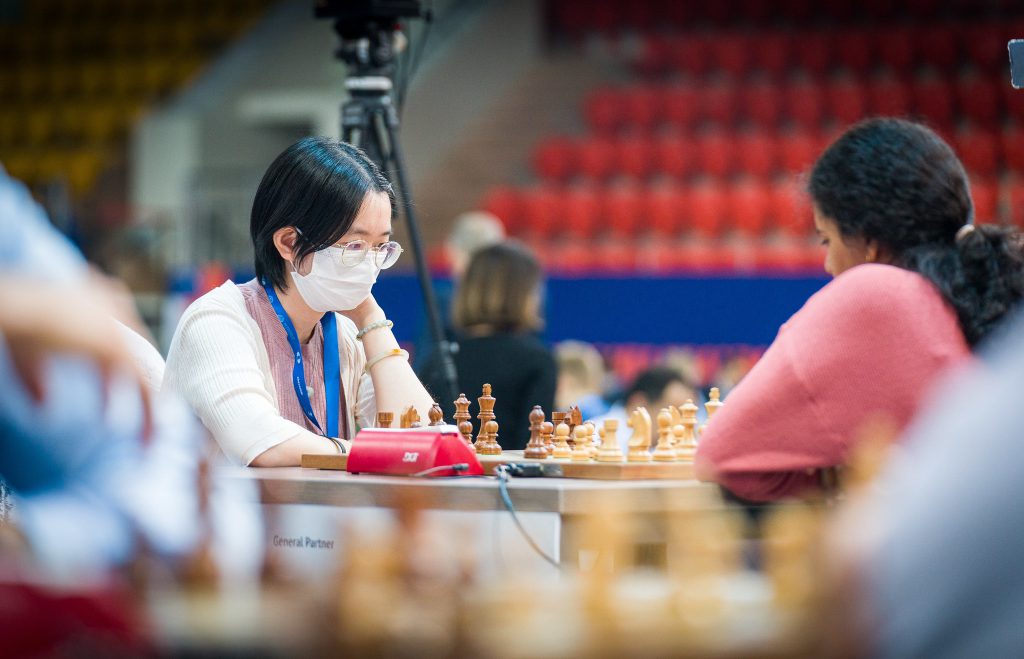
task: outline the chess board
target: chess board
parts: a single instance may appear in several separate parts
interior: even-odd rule
[[[595,461],[577,462],[561,459],[528,459],[523,457],[522,451],[506,451],[499,455],[477,455],[487,474],[492,474],[497,465],[511,463],[545,464],[545,476],[567,478],[605,480],[690,480],[694,478],[693,463],[688,461],[664,462],[599,462]],[[300,462],[303,468],[344,471],[347,466],[348,455],[326,455],[304,454]]]

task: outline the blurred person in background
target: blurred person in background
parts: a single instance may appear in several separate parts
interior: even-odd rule
[[[473,255],[481,249],[502,242],[506,236],[505,228],[500,219],[485,211],[470,211],[460,215],[455,219],[453,227],[445,242],[445,250],[450,266],[449,279],[442,279],[434,282],[435,299],[447,340],[454,341],[455,335],[450,316],[453,292],[462,278]],[[420,332],[415,344],[414,365],[418,372],[424,364],[431,359],[431,353],[435,346],[429,328],[425,325]]]
[[[344,452],[359,428],[374,426],[378,409],[398,414],[412,404],[424,419],[433,404],[391,331],[392,323],[370,293],[380,271],[395,264],[403,249],[391,239],[395,201],[392,187],[376,165],[358,148],[329,138],[309,137],[294,143],[273,161],[257,189],[251,215],[250,231],[255,253],[256,278],[240,285],[229,281],[195,301],[181,318],[169,351],[165,383],[184,396],[232,462],[252,466],[298,466],[302,454]]]
[[[534,405],[540,405],[548,415],[553,410],[558,367],[551,352],[537,336],[543,325],[542,306],[543,275],[537,259],[526,246],[514,241],[508,241],[479,250],[474,254],[456,291],[452,312],[453,322],[457,333],[455,359],[459,389],[475,402],[483,384],[491,383],[496,401],[494,410],[500,425],[499,443],[506,450],[523,449],[529,438],[529,414]],[[420,372],[429,391],[442,392],[445,388],[437,359],[430,359]],[[440,401],[448,419],[455,413],[452,401]]]
[[[705,431],[696,454],[698,476],[717,481],[742,499],[764,501],[820,492],[823,478],[843,463],[865,423],[881,419],[902,430],[914,416],[928,391],[949,368],[965,361],[1024,294],[1024,260],[1020,238],[1011,228],[976,225],[967,174],[951,147],[924,125],[896,119],[872,119],[853,126],[825,151],[812,170],[809,183],[817,231],[828,250],[824,269],[836,278],[817,293],[780,330],[777,338],[747,376],[740,382]]]
[[[565,410],[572,406],[578,406],[584,419],[589,419],[605,414],[609,407],[606,398],[607,371],[603,357],[592,344],[571,340],[562,342],[553,347],[558,367],[558,376],[555,400],[555,409]]]
[[[681,406],[689,399],[699,402],[700,398],[696,384],[690,381],[677,369],[659,365],[641,371],[625,391],[622,398],[610,407],[607,413],[594,420],[599,428],[605,420],[613,419],[619,422],[618,439],[624,451],[628,451],[628,442],[631,434],[627,425],[630,413],[637,407],[645,407],[653,420],[662,408]],[[657,424],[652,422],[652,448],[657,439]]]

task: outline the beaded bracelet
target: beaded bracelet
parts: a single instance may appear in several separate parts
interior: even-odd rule
[[[368,361],[364,369],[364,372],[369,373],[370,369],[377,364],[387,358],[401,356],[408,360],[409,354],[406,350],[397,348],[383,353]]]
[[[362,340],[365,335],[374,330],[387,327],[389,330],[394,325],[392,321],[386,319],[371,323],[357,332],[356,337],[358,340]]]

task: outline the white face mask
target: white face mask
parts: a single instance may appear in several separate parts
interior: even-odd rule
[[[299,293],[303,299],[312,309],[324,313],[331,311],[345,311],[353,309],[368,298],[379,273],[372,255],[368,255],[360,264],[350,267],[341,263],[342,247],[328,247],[314,253],[310,273],[303,276],[293,269],[291,276]]]

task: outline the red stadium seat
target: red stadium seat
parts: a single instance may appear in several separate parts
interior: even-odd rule
[[[576,169],[575,160],[575,146],[570,139],[563,137],[552,137],[540,143],[534,153],[533,162],[535,170],[540,177],[556,181],[563,181],[573,175]]]
[[[608,240],[602,241],[593,246],[594,256],[594,265],[602,271],[614,273],[625,273],[634,271],[638,255],[636,248],[632,241],[622,237],[617,237]]]
[[[613,170],[615,154],[615,147],[612,139],[601,137],[591,137],[583,140],[577,144],[576,155],[579,171],[583,175],[596,180],[604,180]]]
[[[950,71],[957,65],[959,57],[955,30],[947,25],[936,25],[914,30],[914,37],[915,47],[919,54],[922,64],[936,69],[942,72]]]
[[[872,51],[872,41],[868,32],[856,29],[844,29],[836,34],[834,38],[835,60],[839,65],[850,73],[859,77],[866,75],[872,68],[874,55]]]
[[[514,188],[506,186],[491,188],[485,195],[480,204],[481,209],[493,214],[501,220],[505,227],[507,232],[514,234],[518,232],[521,226],[520,222],[522,206],[521,201],[521,194]]]
[[[993,176],[997,174],[999,169],[999,146],[995,135],[989,132],[973,129],[965,129],[956,134],[954,143],[957,154],[967,170],[973,176]]]
[[[710,49],[712,38],[691,32],[683,35],[676,41],[672,54],[672,69],[678,71],[689,73],[695,76],[702,76],[710,69]]]
[[[655,164],[652,156],[653,148],[650,140],[637,134],[632,134],[621,137],[614,142],[615,147],[614,168],[617,173],[621,173],[634,178],[645,178],[650,175]]]
[[[661,238],[673,237],[679,234],[682,224],[686,201],[683,190],[679,187],[674,185],[656,185],[649,189],[643,199],[643,212],[647,229]]]
[[[564,228],[569,235],[575,238],[587,238],[594,235],[600,218],[600,200],[594,190],[588,186],[573,186],[566,190],[563,197],[562,206]]]
[[[732,124],[736,116],[738,107],[737,96],[737,90],[733,85],[726,83],[720,83],[701,89],[699,96],[701,115],[705,120],[721,125],[727,126]]]
[[[794,46],[795,54],[794,59],[798,66],[813,76],[818,77],[825,75],[830,69],[832,65],[832,35],[819,31],[806,31],[794,37]]]
[[[665,119],[669,124],[680,129],[687,130],[695,123],[700,113],[697,91],[693,87],[686,85],[673,85],[663,89],[661,96],[662,111]]]
[[[801,184],[791,181],[784,181],[777,184],[771,189],[769,198],[770,208],[769,214],[776,229],[784,234],[801,237],[811,235],[814,231],[812,207],[810,199],[806,191]]]
[[[894,77],[886,76],[872,81],[868,87],[868,108],[870,114],[888,116],[905,117],[911,115],[911,99],[909,89],[900,81]]]
[[[915,65],[916,57],[915,42],[913,38],[913,32],[908,28],[899,26],[883,28],[878,31],[875,41],[876,58],[879,64],[889,69],[896,74],[900,75],[910,72]]]
[[[746,180],[735,184],[730,188],[726,204],[726,211],[729,225],[736,231],[753,236],[759,236],[769,227],[769,203],[767,189],[757,182]]]
[[[1017,126],[1013,126],[1000,132],[1001,151],[1002,159],[1005,166],[1009,169],[1020,174],[1024,174],[1024,130]]]
[[[822,89],[810,81],[798,81],[784,90],[784,102],[787,117],[803,129],[810,129],[817,130],[820,126],[824,111],[824,101]]]
[[[649,130],[660,121],[660,102],[659,93],[650,86],[642,85],[629,88],[623,91],[621,100],[622,106],[622,122],[629,127],[642,130]]]
[[[742,77],[747,73],[748,61],[752,54],[752,45],[749,39],[742,34],[732,33],[721,33],[711,40],[710,45],[711,49],[712,65],[716,70],[738,79]]]
[[[955,116],[952,89],[946,81],[936,76],[927,76],[913,82],[911,88],[912,104],[915,115],[927,121],[931,126],[947,130],[953,126]]]
[[[1007,57],[1006,41],[1003,37],[1001,24],[996,23],[981,24],[965,26],[960,33],[963,51],[973,66],[980,71],[997,71],[1004,65]]]
[[[692,187],[689,192],[687,208],[689,219],[688,225],[695,233],[706,236],[717,236],[723,227],[726,217],[725,197],[720,187],[716,184],[708,182],[702,182]]]
[[[655,138],[652,148],[652,155],[655,169],[664,174],[677,179],[687,177],[693,172],[696,161],[696,151],[692,141],[683,138],[677,134],[668,134]]]
[[[624,112],[622,95],[618,90],[608,87],[604,87],[596,90],[587,97],[584,104],[584,114],[591,129],[600,134],[608,134],[617,130],[623,119]]]
[[[780,78],[788,72],[791,62],[791,51],[793,44],[789,35],[779,31],[770,31],[752,38],[753,44],[751,48],[754,55],[753,67],[776,79]]]
[[[977,224],[992,224],[999,223],[1000,218],[998,213],[999,191],[996,182],[991,179],[974,179],[971,184],[971,195],[974,202],[974,219]]]
[[[770,176],[777,170],[779,145],[772,135],[763,131],[744,134],[738,137],[736,151],[738,168],[741,172],[764,179]]]
[[[643,43],[641,51],[633,62],[633,66],[637,73],[646,76],[663,74],[671,68],[671,55],[673,44],[671,38],[661,35],[653,34],[647,36]]]
[[[830,83],[826,88],[826,101],[830,116],[845,124],[853,123],[864,118],[867,112],[866,96],[862,87],[858,82],[850,78],[841,78]]]
[[[735,161],[735,145],[730,136],[717,130],[707,132],[697,137],[696,142],[697,167],[700,172],[707,175],[720,178],[725,177],[732,173]]]
[[[800,174],[807,172],[822,152],[822,139],[815,133],[805,131],[780,135],[778,139],[780,164],[785,173]]]
[[[579,275],[591,271],[594,267],[595,256],[592,246],[585,242],[575,239],[571,239],[557,243],[549,252],[546,270],[552,273],[564,275]]]
[[[625,183],[616,185],[605,191],[602,201],[604,228],[608,229],[613,235],[624,236],[634,236],[640,223],[643,196],[638,188],[631,184]]]
[[[783,111],[783,96],[782,92],[777,84],[764,81],[743,85],[740,90],[740,104],[744,109],[744,113],[749,120],[762,129],[774,130],[778,125]]]
[[[962,115],[981,126],[991,126],[998,121],[1000,114],[999,94],[995,84],[990,80],[976,76],[971,76],[956,82],[955,91],[958,106]]]
[[[561,196],[555,188],[545,185],[540,185],[523,191],[522,200],[522,226],[527,235],[538,236],[549,236],[562,226],[562,209]]]

